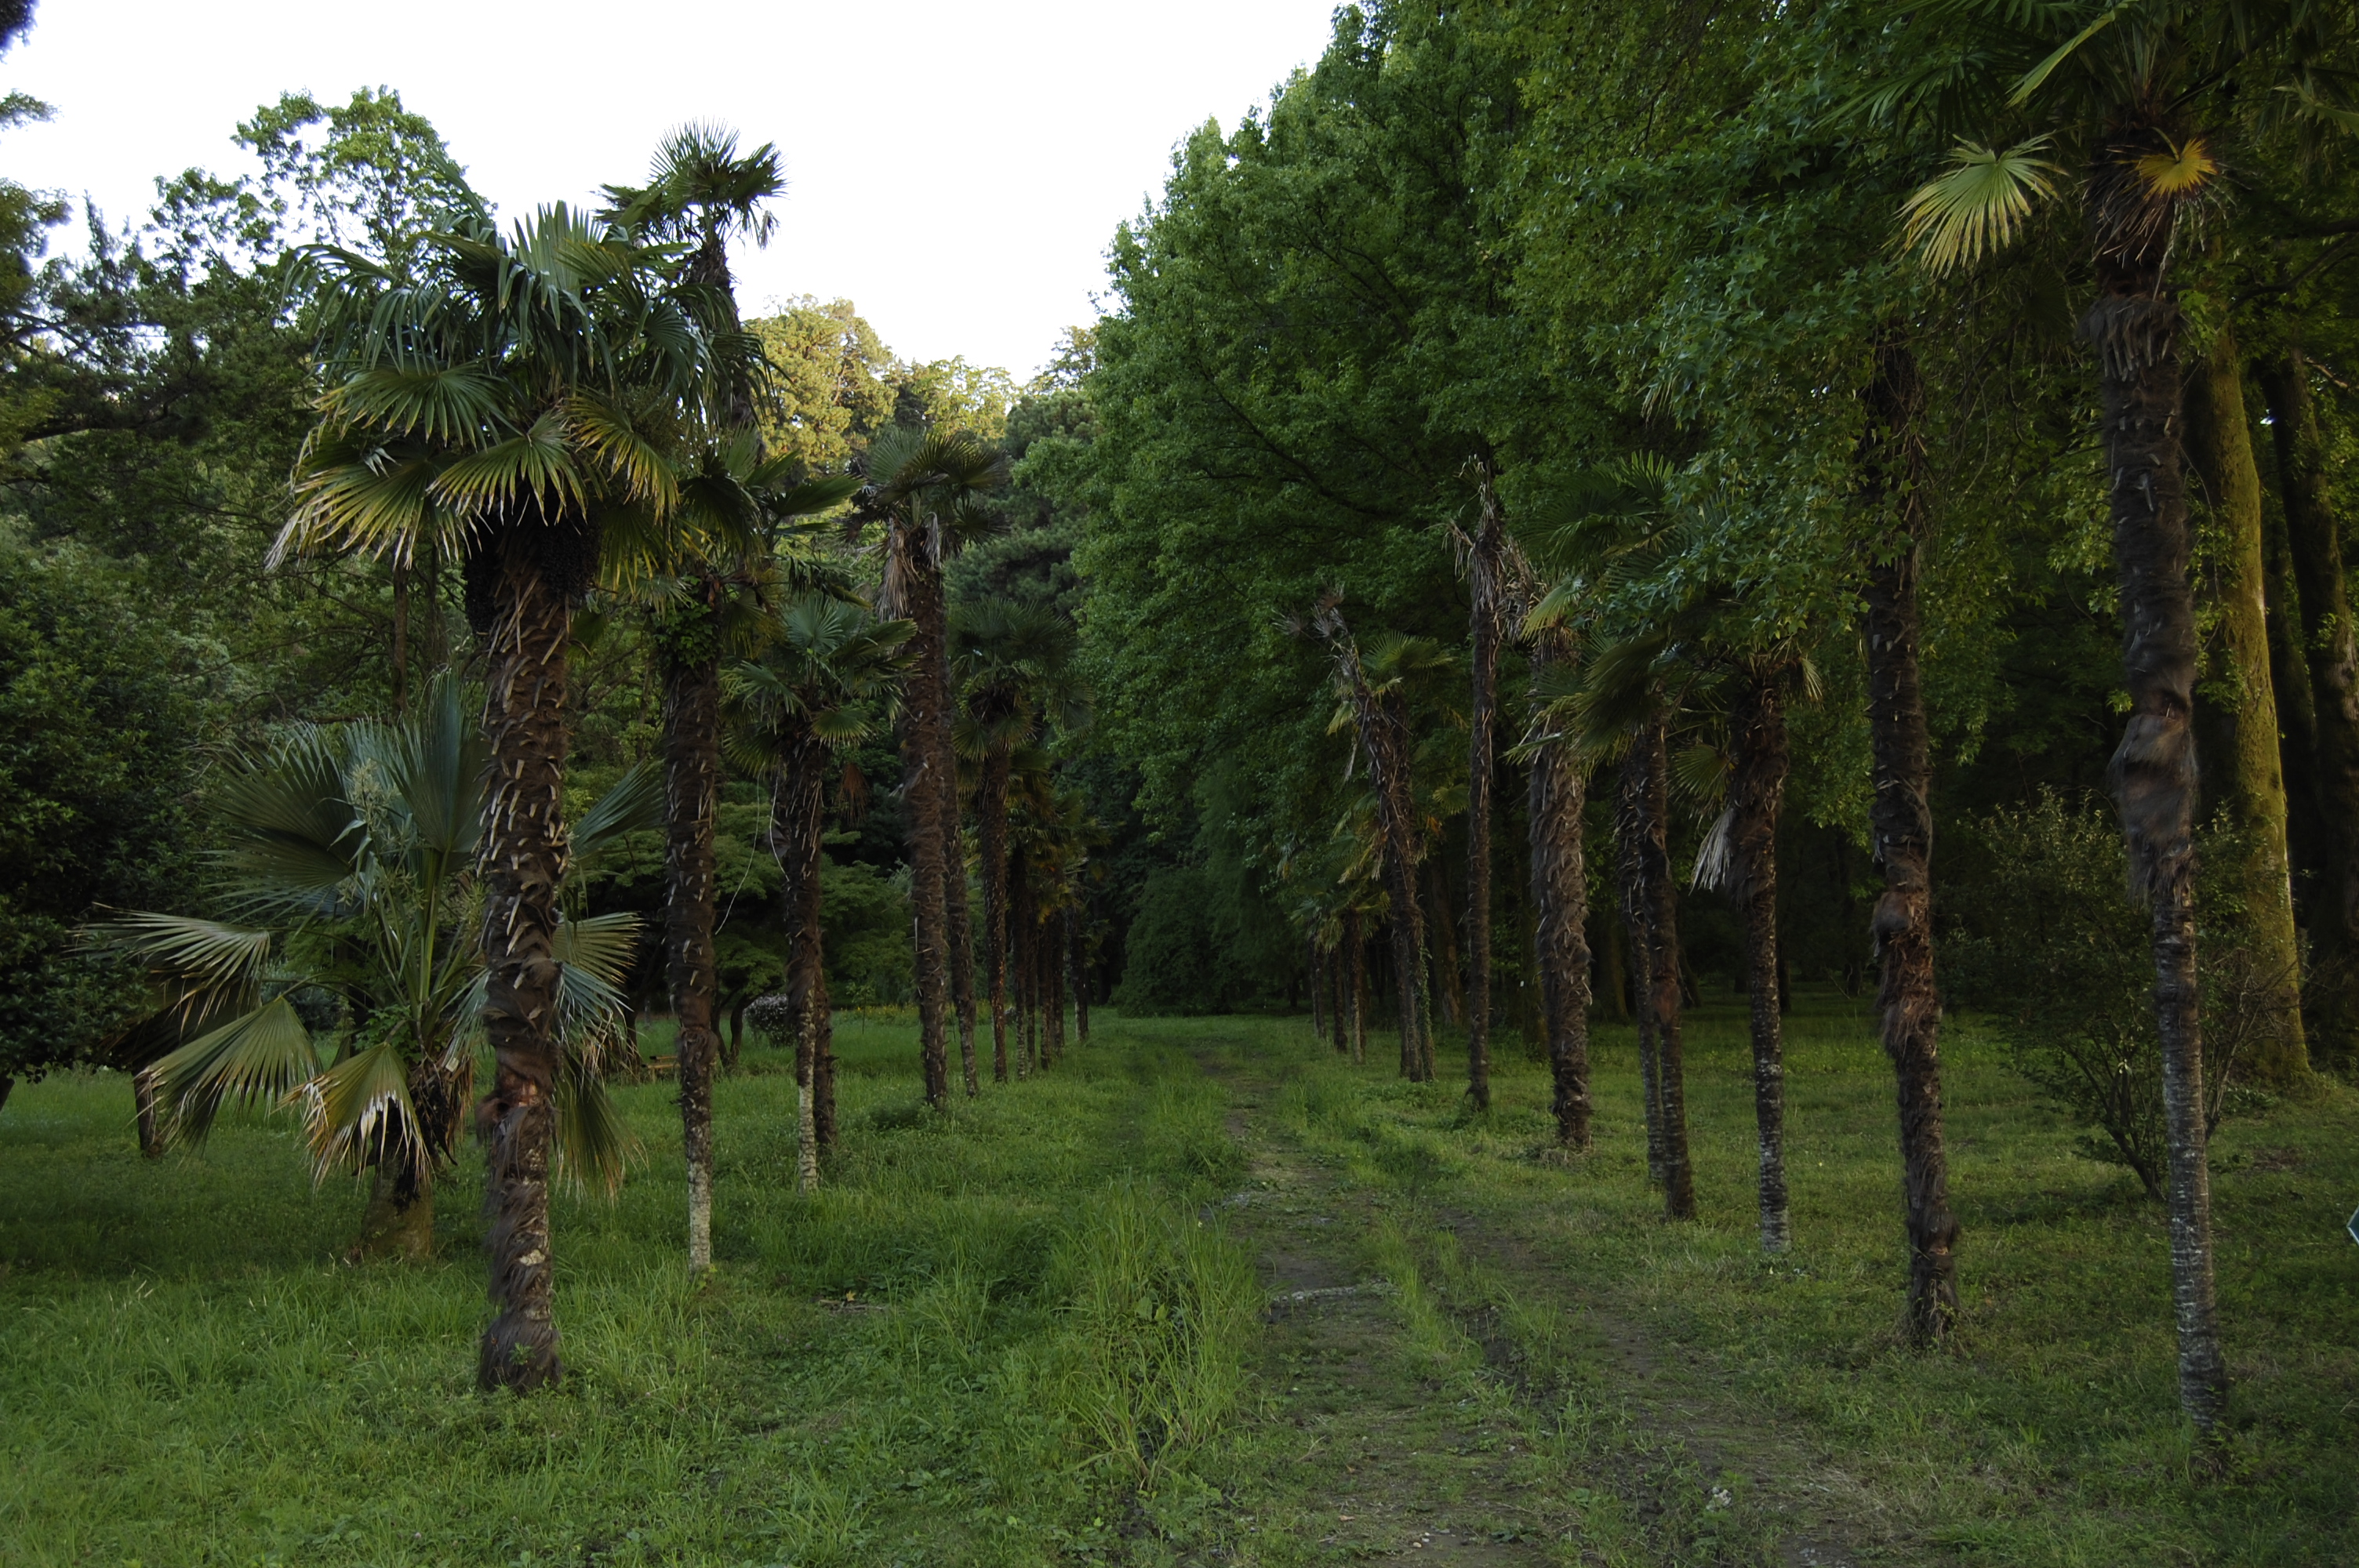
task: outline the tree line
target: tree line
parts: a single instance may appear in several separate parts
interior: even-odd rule
[[[1340,11],[1327,53],[1227,132],[1209,124],[1180,146],[1160,200],[1117,233],[1092,392],[1100,428],[1073,493],[1091,514],[1078,558],[1102,745],[1132,760],[1154,810],[1245,849],[1237,885],[1298,932],[1345,1042],[1363,1029],[1370,965],[1386,972],[1405,1076],[1433,1076],[1436,1010],[1463,1035],[1468,1102],[1486,1106],[1495,1030],[1510,1021],[1549,1061],[1561,1141],[1589,1143],[1588,1019],[1601,1009],[1636,1021],[1650,1169],[1673,1221],[1694,1216],[1680,1020],[1699,993],[1692,935],[1750,998],[1763,1245],[1788,1245],[1780,1025],[1797,960],[1851,989],[1866,960],[1897,1096],[1909,1338],[1932,1346],[1954,1333],[1961,1248],[1943,1131],[1940,1037],[1946,1007],[1982,1009],[2038,1081],[2169,1206],[2183,1405],[2207,1436],[2226,1410],[2211,1251],[2206,1137],[2222,1114],[2352,1065],[2359,1017],[2359,734],[2347,593],[2354,20],[2347,7],[2305,5],[1954,5],[1364,6]]]

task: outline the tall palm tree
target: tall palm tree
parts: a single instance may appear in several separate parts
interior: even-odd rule
[[[830,1027],[825,986],[820,877],[826,777],[834,758],[889,723],[899,684],[911,667],[908,643],[916,630],[908,621],[879,621],[862,605],[838,594],[812,591],[799,595],[779,608],[770,641],[758,656],[732,666],[723,678],[733,759],[748,771],[768,776],[772,786],[771,849],[782,871],[781,917],[788,936],[788,988],[797,1052],[800,1168],[805,1190],[816,1185],[821,1126],[832,1124]]]
[[[666,968],[677,1032],[675,1046],[688,1185],[688,1252],[691,1271],[712,1266],[712,1081],[718,1064],[714,822],[720,782],[719,676],[736,568],[757,537],[745,530],[708,532],[735,548],[724,556],[676,548],[658,567],[671,580],[658,623],[666,789]],[[752,390],[750,343],[741,330],[725,247],[732,234],[745,233],[766,243],[776,223],[765,204],[784,189],[776,149],[768,144],[740,158],[734,132],[692,124],[673,132],[659,147],[647,187],[606,187],[610,219],[645,239],[693,243],[682,273],[711,336],[732,346],[717,392],[726,436],[707,461],[723,472],[758,462],[760,443]]]
[[[1919,68],[1871,95],[1870,107],[2015,133],[2004,152],[1961,138],[1948,170],[1913,193],[1903,209],[1906,237],[1938,272],[2005,246],[2033,206],[2064,189],[2049,151],[2076,160],[2097,293],[2081,325],[2096,355],[2130,713],[2111,768],[2136,892],[2149,909],[2170,1159],[2171,1251],[2182,1407],[2205,1438],[2216,1437],[2226,1411],[2226,1380],[2213,1287],[2193,881],[2197,773],[2192,722],[2199,652],[2189,564],[2180,307],[2167,270],[2184,219],[2223,189],[2223,150],[2238,125],[2277,115],[2348,129],[2352,112],[2325,100],[2334,75],[2315,70],[2329,42],[2351,30],[2349,6],[2207,0],[2027,7],[2006,0],[1972,0],[1929,18]]]
[[[548,1214],[549,1152],[556,1118],[559,903],[568,844],[561,819],[568,647],[574,607],[597,577],[603,537],[611,527],[660,529],[677,510],[680,481],[667,452],[712,377],[713,352],[695,316],[676,298],[668,257],[554,207],[503,235],[486,221],[422,240],[405,273],[332,247],[308,253],[326,386],[295,477],[299,506],[278,539],[275,559],[305,550],[367,551],[407,560],[425,539],[464,559],[469,620],[486,642],[485,728],[497,786],[487,802],[484,847],[485,1019],[498,1065],[479,1118],[487,1149],[493,1294],[502,1309],[484,1337],[478,1374],[486,1387],[538,1388],[561,1377]]]
[[[964,695],[954,734],[962,751],[979,759],[978,818],[985,914],[984,949],[993,1034],[993,1071],[996,1082],[1008,1079],[1006,1036],[1007,922],[1008,795],[1012,757],[1018,747],[1046,738],[1051,727],[1068,735],[1087,723],[1090,697],[1075,669],[1076,635],[1070,622],[1051,609],[994,599],[956,607],[949,619],[952,678]]]
[[[963,533],[984,525],[976,501],[1006,481],[1006,458],[967,433],[898,426],[877,436],[863,458],[865,484],[855,499],[857,515],[885,524],[885,611],[913,622],[912,666],[903,706],[905,800],[908,822],[923,1081],[928,1103],[939,1108],[949,1103],[946,1027],[955,984],[972,986],[972,960],[962,943],[954,956],[950,878],[959,877],[958,902],[963,907],[963,857],[952,858],[959,817],[943,563]],[[973,1080],[971,1011],[960,1020],[968,1078]]]
[[[1429,1081],[1434,1072],[1427,942],[1418,885],[1418,869],[1425,858],[1424,821],[1416,803],[1411,764],[1414,750],[1408,716],[1408,684],[1419,676],[1450,668],[1449,654],[1431,640],[1387,634],[1364,651],[1346,624],[1338,602],[1331,599],[1321,603],[1309,626],[1330,648],[1338,706],[1330,730],[1352,726],[1368,764],[1384,860],[1400,1011],[1401,1071],[1413,1081]]]
[[[1550,1068],[1553,1113],[1561,1144],[1582,1152],[1592,1146],[1587,1015],[1591,1000],[1591,955],[1587,940],[1588,880],[1583,837],[1587,766],[1566,726],[1550,717],[1549,699],[1565,695],[1578,678],[1571,636],[1561,624],[1544,624],[1528,630],[1533,712],[1524,749],[1529,755],[1528,800],[1529,861],[1543,1039]]]
[[[1467,1007],[1469,1098],[1477,1110],[1488,1109],[1491,1098],[1488,1035],[1490,1002],[1491,829],[1498,653],[1507,617],[1508,580],[1503,512],[1490,460],[1480,456],[1470,465],[1476,486],[1478,514],[1473,532],[1465,537],[1462,551],[1471,588],[1471,684],[1468,818]]]
[[[94,927],[93,939],[143,963],[165,1005],[138,1027],[173,1045],[139,1075],[158,1112],[159,1142],[202,1141],[224,1102],[266,1103],[299,1110],[318,1176],[341,1168],[367,1172],[374,1181],[355,1254],[426,1258],[432,1245],[434,1180],[456,1152],[481,1033],[485,968],[476,933],[484,895],[475,870],[484,826],[486,749],[456,680],[440,675],[403,721],[298,729],[262,755],[239,763],[215,797],[227,840],[212,892],[221,918],[136,912]],[[604,1099],[600,1061],[626,1005],[618,989],[636,937],[636,915],[562,920],[553,944],[563,1062],[554,1082],[561,1154],[610,1189],[619,1184],[627,1139]],[[578,872],[620,834],[653,824],[658,798],[651,769],[630,772],[574,825],[569,870]],[[302,1002],[330,1003],[332,1052],[324,1061]]]

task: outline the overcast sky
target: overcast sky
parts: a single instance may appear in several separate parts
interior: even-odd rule
[[[0,85],[50,103],[54,120],[6,133],[0,170],[24,184],[93,200],[114,224],[147,213],[157,176],[195,166],[225,174],[248,167],[228,138],[235,124],[290,88],[341,101],[358,86],[391,86],[436,124],[478,189],[510,216],[546,200],[587,199],[602,182],[638,180],[662,132],[691,117],[734,124],[747,146],[776,140],[790,178],[776,242],[734,258],[745,307],[799,294],[851,297],[898,354],[924,360],[959,354],[1026,375],[1044,360],[1063,326],[1092,319],[1113,228],[1159,190],[1173,146],[1209,117],[1227,126],[1324,47],[1333,0],[1006,0],[997,5],[920,0],[516,4],[423,0],[386,6],[341,0],[41,0],[31,34],[0,63]]]

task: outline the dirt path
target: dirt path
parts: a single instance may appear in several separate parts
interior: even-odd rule
[[[1231,1096],[1228,1128],[1249,1159],[1247,1181],[1224,1204],[1232,1231],[1251,1249],[1271,1300],[1256,1371],[1267,1405],[1257,1437],[1281,1471],[1221,1560],[1462,1564],[1762,1563],[1845,1568],[1895,1541],[1857,1485],[1679,1367],[1663,1365],[1643,1331],[1571,1284],[1507,1229],[1445,1203],[1414,1205],[1341,1178],[1271,1113],[1277,1085],[1205,1052],[1198,1062]],[[1519,1303],[1527,1328],[1536,1309],[1556,1325],[1555,1368],[1538,1368],[1495,1303],[1468,1300],[1417,1275],[1410,1253],[1440,1234]],[[1614,1390],[1610,1413],[1569,1393],[1560,1376],[1569,1355],[1588,1388]],[[1387,1226],[1396,1268],[1409,1288],[1385,1274]]]

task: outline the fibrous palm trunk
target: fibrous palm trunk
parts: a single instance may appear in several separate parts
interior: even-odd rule
[[[1428,1011],[1438,1000],[1446,1021],[1455,1027],[1465,1022],[1465,998],[1459,948],[1446,873],[1440,856],[1425,861],[1431,910],[1431,927],[1436,939],[1431,947],[1431,982],[1428,990]],[[1430,1030],[1424,1040],[1428,1078],[1434,1076],[1433,1043]]]
[[[921,1073],[925,1100],[937,1110],[948,1105],[949,1079],[946,1033],[950,1009],[949,947],[945,883],[948,838],[943,826],[955,776],[938,762],[950,752],[950,715],[943,695],[948,687],[942,581],[925,541],[907,519],[896,518],[888,539],[900,609],[915,625],[908,645],[913,665],[905,689],[903,719],[904,795],[911,875],[916,979],[920,1028]]]
[[[1695,1204],[1684,1103],[1680,948],[1678,935],[1677,892],[1668,849],[1668,761],[1664,723],[1659,718],[1643,727],[1635,744],[1643,764],[1642,814],[1637,843],[1649,964],[1649,1002],[1655,1031],[1666,1217],[1676,1221],[1695,1217]]]
[[[718,657],[710,648],[708,625],[705,650],[666,660],[662,712],[666,812],[666,972],[677,1026],[676,1059],[688,1180],[688,1254],[690,1270],[701,1271],[712,1266],[712,1079],[719,1056],[715,1029],[714,874],[713,819],[718,790]]]
[[[1092,983],[1088,957],[1087,906],[1085,903],[1075,906],[1071,924],[1070,962],[1071,967],[1077,1042],[1083,1046],[1088,1045],[1090,1034],[1089,1012]]]
[[[1582,830],[1585,786],[1580,762],[1561,738],[1535,738],[1528,785],[1529,849],[1540,1026],[1550,1068],[1553,1114],[1560,1144],[1585,1152],[1592,1143],[1587,1018],[1591,989],[1591,957],[1586,935],[1588,892]],[[1549,655],[1542,650],[1535,654],[1536,672]]]
[[[2220,1346],[2213,1280],[2194,905],[2192,831],[2197,784],[2191,719],[2198,651],[2189,572],[2190,540],[2184,492],[2178,308],[2163,289],[2161,272],[2168,231],[2138,242],[2101,234],[2097,249],[2099,293],[2083,321],[2083,333],[2097,351],[2130,714],[2110,769],[2121,812],[2133,885],[2151,909],[2156,1014],[2163,1060],[2163,1095],[2170,1172],[2169,1204],[2182,1408],[2206,1439],[2216,1436],[2224,1413],[2227,1378]]]
[[[2298,343],[2262,366],[2261,380],[2270,414],[2292,588],[2289,643],[2298,647],[2306,665],[2308,741],[2313,752],[2308,777],[2317,825],[2318,886],[2308,901],[2308,926],[2317,962],[2302,1000],[2321,1049],[2344,1065],[2359,1055],[2359,633],[2354,632],[2339,527],[2307,361]]]
[[[788,994],[797,1055],[799,1176],[804,1191],[815,1189],[819,1175],[819,1061],[822,1012],[823,949],[820,906],[823,788],[821,768],[827,752],[805,721],[794,720],[781,748],[774,786],[770,847],[781,871],[780,914],[788,939]]]
[[[985,943],[988,997],[992,1018],[994,1081],[1006,1084],[1009,1077],[1006,1042],[1008,913],[1007,908],[1007,793],[1011,762],[1006,750],[995,745],[984,759],[979,808],[979,831],[985,913]]]
[[[549,1220],[549,1181],[560,1044],[554,1033],[560,970],[553,957],[567,842],[560,816],[566,746],[563,719],[571,602],[545,568],[545,556],[591,554],[587,527],[577,518],[544,523],[536,515],[516,522],[485,542],[475,569],[487,589],[485,731],[492,758],[492,786],[485,807],[483,860],[485,997],[483,1016],[495,1061],[493,1087],[477,1112],[487,1156],[486,1210],[491,1295],[500,1310],[480,1342],[479,1379],[484,1387],[527,1390],[555,1383],[562,1375],[552,1300],[553,1267]]]
[[[1910,1271],[1907,1324],[1912,1342],[1928,1346],[1949,1336],[1959,1310],[1954,1261],[1959,1230],[1948,1201],[1930,896],[1930,746],[1919,676],[1917,581],[1926,509],[1921,385],[1911,350],[1889,334],[1876,348],[1875,374],[1866,394],[1868,422],[1859,455],[1871,523],[1865,548],[1864,630],[1875,792],[1870,816],[1875,850],[1886,884],[1873,914],[1873,933],[1883,965],[1878,1001],[1884,1046],[1895,1066]]]
[[[1627,979],[1639,1063],[1648,1180],[1662,1184],[1666,1171],[1657,1032],[1649,902],[1647,898],[1643,843],[1647,830],[1647,763],[1639,746],[1634,742],[1619,769],[1615,817],[1621,925],[1625,936]]]
[[[1777,831],[1789,758],[1778,668],[1761,667],[1749,672],[1731,719],[1735,743],[1730,805],[1734,888],[1744,914],[1757,1133],[1760,1238],[1765,1250],[1781,1252],[1789,1246],[1788,1206],[1784,1158],[1784,1108],[1781,1017],[1782,985],[1778,946]]]
[[[1364,1065],[1367,1013],[1367,979],[1364,935],[1360,914],[1355,908],[1344,915],[1344,940],[1348,953],[1352,1043],[1351,1058],[1355,1065]]]
[[[1497,665],[1505,590],[1504,531],[1499,504],[1487,463],[1480,467],[1480,516],[1468,555],[1472,607],[1466,933],[1469,1098],[1476,1109],[1488,1109],[1491,1101],[1489,1043],[1491,979],[1491,852]]]
[[[951,996],[957,1023],[964,1088],[971,1099],[980,1094],[975,1044],[976,1011],[973,980],[973,955],[962,817],[961,793],[955,786],[955,757],[947,758],[943,776],[953,783],[944,793],[946,937]]]
[[[1060,1062],[1064,1054],[1065,985],[1062,956],[1068,946],[1062,938],[1066,913],[1060,908],[1050,928],[1043,934],[1048,939],[1043,957],[1045,988],[1047,994],[1047,1050],[1051,1060]]]
[[[2223,322],[2204,362],[2192,369],[2187,384],[2186,421],[2188,454],[2204,490],[2220,549],[2204,575],[2212,623],[2209,665],[2199,686],[2195,720],[2202,785],[2238,831],[2234,865],[2226,867],[2239,905],[2243,937],[2260,972],[2261,1005],[2269,1015],[2241,1057],[2240,1071],[2279,1086],[2306,1079],[2309,1063],[2299,1007],[2299,955],[2292,900],[2287,802],[2267,628],[2262,495],[2244,395],[2242,358],[2231,328]]]

